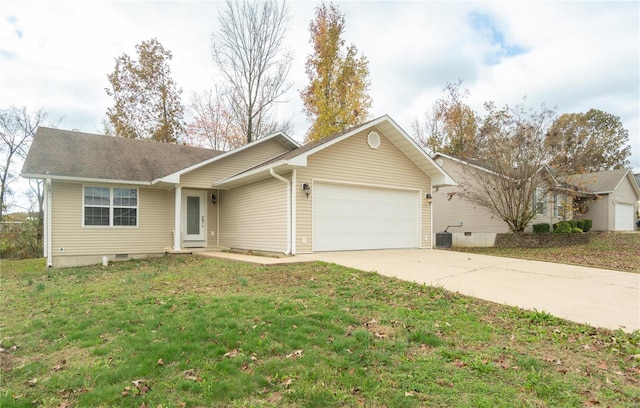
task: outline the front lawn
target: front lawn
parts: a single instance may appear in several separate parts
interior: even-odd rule
[[[452,248],[457,251],[516,258],[537,260],[602,268],[630,272],[640,272],[640,234],[634,233],[592,233],[590,244],[553,248]]]
[[[640,330],[630,335],[562,321],[542,311],[532,312],[466,297],[440,289],[401,281],[332,264],[320,263],[266,267],[188,256],[168,256],[160,259],[124,262],[113,265],[47,271],[41,261],[2,261],[0,329],[2,367],[0,407],[197,407],[201,406],[370,407],[566,407],[601,406],[634,407],[640,405]]]

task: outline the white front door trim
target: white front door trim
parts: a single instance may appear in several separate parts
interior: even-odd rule
[[[207,203],[207,192],[200,190],[192,190],[182,189],[181,234],[183,247],[206,247]]]

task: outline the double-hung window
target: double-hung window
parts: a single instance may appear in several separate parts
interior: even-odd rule
[[[543,188],[536,188],[534,196],[534,203],[535,213],[538,215],[546,215],[547,211],[547,197]]]
[[[563,211],[563,203],[562,198],[560,194],[554,194],[554,217],[559,219]]]
[[[84,210],[84,226],[137,226],[138,198],[138,190],[134,188],[100,187],[94,186],[85,186],[83,202]]]

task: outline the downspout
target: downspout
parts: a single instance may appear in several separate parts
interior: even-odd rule
[[[287,185],[287,200],[286,198],[287,204],[287,248],[284,255],[291,255],[291,246],[292,248],[291,241],[291,184],[284,178],[278,174],[270,167],[270,174],[275,178],[281,181]]]
[[[182,187],[176,185],[175,190],[174,220],[173,250],[177,251],[181,250],[181,221],[182,211],[181,207],[182,201]]]
[[[47,178],[45,182],[45,204],[44,215],[45,213],[44,228],[45,228],[44,235],[45,242],[43,246],[44,255],[47,259],[47,266],[52,268],[52,198],[52,187],[51,179]]]
[[[292,176],[291,185],[292,185],[291,200],[292,209],[291,214],[291,251],[291,255],[296,255],[297,251],[297,236],[296,232],[297,228],[297,195],[296,191],[297,181],[297,172],[295,168],[292,172]]]
[[[217,198],[218,204],[217,202],[216,209],[216,246],[220,248],[220,205],[221,199],[220,194],[220,190],[216,190]]]

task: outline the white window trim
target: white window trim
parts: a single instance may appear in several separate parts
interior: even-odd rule
[[[539,216],[546,216],[548,212],[548,197],[547,195],[542,188],[536,188],[534,195],[534,210],[536,215]],[[542,202],[542,212],[538,212],[538,202]],[[539,193],[541,193],[541,196],[539,197]],[[542,198],[542,199],[539,200],[539,198]]]
[[[138,187],[124,186],[108,186],[96,184],[87,184],[82,186],[81,203],[82,212],[81,217],[82,228],[97,228],[101,229],[108,228],[117,228],[134,229],[140,227],[140,196]],[[87,187],[109,188],[109,225],[85,225],[85,210],[87,206],[85,203],[85,192]],[[114,213],[114,208],[136,208],[136,225],[113,225]],[[136,190],[136,206],[114,206],[114,189],[119,189]],[[107,208],[107,206],[96,206],[95,207],[100,207]],[[93,207],[90,204],[89,207]]]

